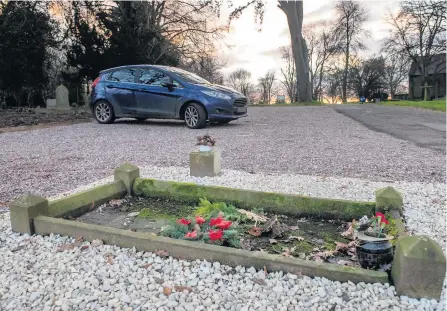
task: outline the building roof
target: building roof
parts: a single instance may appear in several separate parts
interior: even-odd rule
[[[444,53],[442,54],[437,54],[432,56],[431,59],[431,63],[428,67],[428,75],[430,75],[442,73],[446,74],[446,54]],[[420,76],[421,74],[419,66],[414,62],[412,62],[409,72],[410,77],[411,76]]]

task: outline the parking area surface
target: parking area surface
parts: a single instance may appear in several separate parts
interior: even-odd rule
[[[389,134],[389,135],[412,142],[422,147],[438,150],[445,153],[446,149],[446,116],[445,112],[433,111],[426,109],[407,107],[384,106],[372,104],[367,104],[363,105],[334,105],[335,110],[363,124],[373,130]]]
[[[131,120],[121,120],[111,125],[101,125],[94,122],[22,132],[0,133],[0,202],[7,201],[27,192],[48,196],[75,188],[111,174],[114,168],[127,161],[143,166],[188,166],[188,153],[194,149],[197,136],[209,133],[217,139],[217,145],[222,151],[222,167],[256,173],[287,173],[322,176],[354,177],[382,181],[397,180],[431,182],[443,182],[445,178],[445,154],[441,151],[419,146],[410,141],[399,139],[384,133],[374,131],[329,107],[258,107],[249,109],[249,116],[224,126],[214,126],[201,130],[188,130],[181,122],[153,120],[142,122]]]

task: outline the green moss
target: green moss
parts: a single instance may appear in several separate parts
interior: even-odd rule
[[[298,241],[292,246],[296,247],[294,254],[304,253],[308,254],[312,252],[314,247],[312,244],[306,241]]]
[[[396,225],[396,221],[393,217],[391,213],[386,213],[385,216],[389,223],[387,226],[387,234],[394,237],[394,239],[390,241],[392,245],[396,245],[395,244],[399,236],[399,230],[397,226]]]
[[[196,184],[192,183],[181,183],[169,182],[173,187],[176,192],[178,192],[186,194],[189,196],[194,196],[196,195],[198,191],[198,187]]]
[[[138,218],[153,219],[173,219],[177,218],[175,216],[162,213],[159,212],[149,208],[142,208],[138,216]]]
[[[179,199],[197,203],[200,198],[206,198],[211,201],[219,201],[234,205],[239,208],[249,209],[260,208],[266,212],[279,213],[301,217],[313,217],[318,218],[351,220],[354,218],[359,218],[366,214],[373,214],[375,209],[375,204],[370,202],[359,202],[308,197],[304,196],[290,195],[275,193],[269,193],[222,187],[197,185],[193,183],[184,183],[137,178],[135,181],[133,190],[135,194],[150,197],[162,197]]]

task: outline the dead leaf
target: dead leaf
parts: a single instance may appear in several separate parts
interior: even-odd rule
[[[299,227],[297,226],[291,226],[288,228],[292,231],[300,230],[299,229]]]
[[[76,238],[75,242],[78,243],[82,243],[84,241],[83,236],[80,236]]]
[[[143,265],[143,268],[147,269],[152,266],[152,263],[148,263],[148,264]]]
[[[268,274],[268,272],[266,266],[262,267],[264,268],[264,273],[266,277]]]
[[[247,232],[251,235],[258,237],[260,236],[262,232],[262,228],[254,226]]]
[[[263,286],[267,284],[263,279],[257,278],[253,278],[253,282],[259,285]]]
[[[392,265],[392,263],[388,263],[390,264],[381,265],[378,271],[384,272],[390,269]]]
[[[75,245],[71,243],[69,244],[62,244],[58,246],[57,251],[60,252],[71,250],[75,248]]]
[[[11,250],[11,252],[16,252],[20,250],[25,248],[25,245],[21,245]]]
[[[242,209],[238,209],[237,211],[241,214],[247,215],[246,216],[247,218],[254,221],[262,223],[266,222],[268,219],[267,217],[257,214],[253,212]]]
[[[134,228],[130,228],[129,230],[133,232],[134,232],[138,231]]]
[[[336,251],[343,251],[343,252],[348,250],[349,246],[346,244],[339,242],[335,242],[336,246],[335,252]]]
[[[358,241],[354,240],[355,241],[351,241],[349,244],[348,242],[348,246],[349,248],[358,246]]]
[[[115,207],[116,207],[120,206],[123,202],[125,200],[117,199],[113,199],[109,201],[109,205]]]
[[[283,256],[288,257],[293,257],[292,253],[295,251],[296,247],[292,247],[290,248],[286,248],[284,252],[282,254]]]
[[[113,255],[109,253],[110,254],[107,254],[106,258],[106,262],[111,265],[113,265],[114,262],[113,261],[114,256]]]
[[[277,244],[278,241],[274,239],[269,239],[270,244]]]
[[[169,257],[169,253],[167,251],[163,250],[159,250],[155,251],[155,254],[161,257]]]
[[[81,247],[81,251],[84,250],[88,249],[89,247],[89,245],[82,245]]]
[[[168,296],[172,293],[172,289],[169,287],[164,287],[163,290],[164,295]]]
[[[324,252],[320,252],[316,254],[313,254],[314,257],[317,258],[315,257],[326,259],[329,257],[331,257],[337,252],[335,251],[322,251]]]
[[[192,292],[193,290],[193,288],[188,286],[179,285],[175,285],[177,286],[174,286],[175,291],[177,292],[181,292],[185,291]]]
[[[95,202],[93,201],[89,210],[90,211],[92,211],[93,210],[95,206]]]

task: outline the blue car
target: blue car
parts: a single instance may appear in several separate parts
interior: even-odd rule
[[[150,65],[134,65],[113,68],[101,71],[99,77],[93,82],[90,97],[90,104],[95,118],[99,123],[106,124],[112,123],[116,118],[134,118],[142,121],[149,118],[164,119],[175,119],[184,120],[188,128],[197,129],[205,127],[207,122],[216,123],[227,123],[247,115],[247,98],[242,94],[230,88],[213,84],[202,78],[190,72],[174,67]]]

